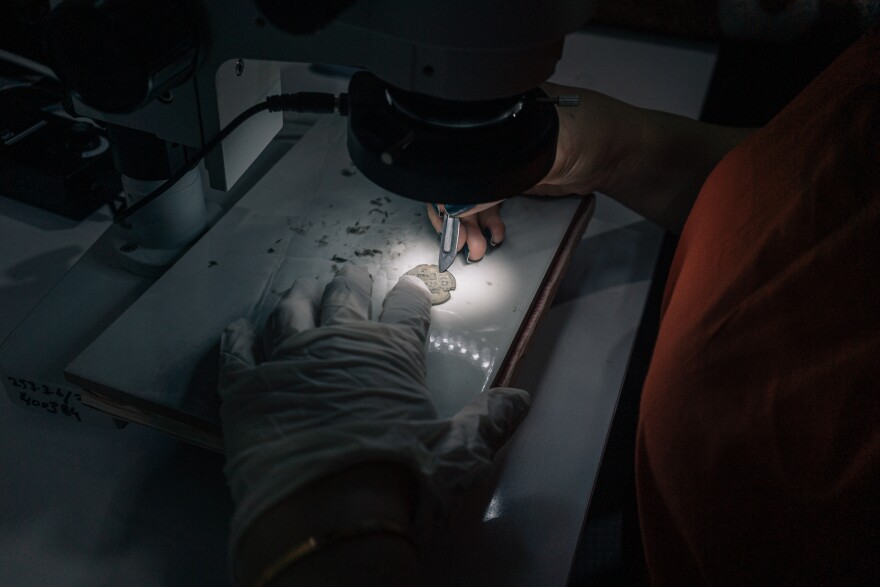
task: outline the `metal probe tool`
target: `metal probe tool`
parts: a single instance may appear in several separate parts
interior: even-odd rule
[[[441,273],[446,271],[453,263],[457,254],[457,246],[461,223],[458,216],[472,209],[475,205],[444,205],[442,211],[439,205],[433,204],[434,209],[440,217],[443,224],[440,236],[440,254],[438,264],[438,268]]]
[[[457,254],[457,246],[460,227],[460,219],[449,214],[443,214],[441,218],[443,225],[440,237],[440,251],[438,264],[438,268],[441,273],[446,271],[453,263]]]

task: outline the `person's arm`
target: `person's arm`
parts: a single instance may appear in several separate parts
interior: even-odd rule
[[[365,522],[383,521],[408,532],[415,505],[417,483],[410,470],[393,463],[369,463],[327,476],[299,490],[266,511],[244,533],[239,543],[233,564],[242,586],[260,586],[260,578],[274,565],[312,539],[316,540],[317,550],[281,568],[264,587],[316,585],[354,586],[373,585],[416,587],[422,584],[417,563],[417,552],[413,541],[396,533],[364,526]],[[338,536],[347,531],[351,536]]]
[[[526,194],[550,196],[584,195],[597,191],[606,194],[639,214],[673,232],[680,232],[703,183],[717,163],[735,146],[756,129],[727,127],[699,122],[682,116],[636,107],[590,90],[547,83],[543,87],[549,95],[580,95],[580,106],[558,108],[560,123],[556,160],[548,175]],[[463,217],[458,246],[459,251],[466,243],[479,260],[487,247],[483,232],[491,233],[492,240],[499,242],[504,238],[504,226],[495,204],[477,206]],[[435,229],[440,230],[441,220],[429,205],[427,214]]]
[[[298,279],[282,299],[260,333],[244,318],[229,325],[221,337],[220,410],[227,461],[225,471],[236,509],[231,525],[230,547],[233,576],[242,587],[274,587],[280,585],[418,585],[420,581],[410,526],[417,503],[426,516],[439,505],[449,507],[457,495],[490,467],[495,452],[505,443],[529,408],[528,393],[512,388],[493,388],[477,395],[452,418],[439,418],[426,382],[426,354],[431,305],[429,288],[415,277],[404,275],[386,295],[378,321],[371,320],[372,277],[364,270],[347,264],[323,291],[314,279]]]
[[[706,124],[680,116],[636,107],[592,91],[576,88],[547,84],[545,88],[551,95],[578,93],[581,101],[579,107],[559,109],[560,125],[556,162],[547,177],[528,193],[544,195],[586,194],[596,191],[606,194],[641,215],[674,232],[680,231],[704,181],[721,158],[754,130]]]

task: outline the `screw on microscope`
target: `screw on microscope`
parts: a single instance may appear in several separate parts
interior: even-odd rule
[[[560,96],[536,98],[537,102],[552,103],[560,107],[575,107],[580,105],[580,99],[579,95],[560,95]]]
[[[397,157],[412,143],[415,138],[415,135],[413,131],[409,131],[401,140],[385,149],[385,151],[381,153],[380,160],[387,165],[392,165]]]

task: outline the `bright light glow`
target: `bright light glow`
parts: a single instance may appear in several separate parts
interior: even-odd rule
[[[484,369],[488,369],[490,367],[491,363],[488,361],[484,361],[482,364],[482,368]]]
[[[502,505],[500,499],[496,493],[491,499],[484,513],[482,521],[487,522],[497,518],[501,515],[501,509]]]
[[[472,357],[474,361],[479,360],[480,356],[478,353],[474,353],[472,356]]]

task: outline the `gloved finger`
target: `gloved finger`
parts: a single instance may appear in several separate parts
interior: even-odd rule
[[[500,206],[495,206],[480,213],[478,216],[479,223],[483,229],[484,236],[487,232],[490,246],[498,246],[504,240],[506,231],[504,223],[501,218],[500,211]]]
[[[372,278],[365,269],[352,265],[346,265],[327,286],[323,295],[321,311],[321,325],[326,326],[340,325],[367,320],[371,317],[371,302]]]
[[[479,226],[476,215],[461,219],[460,237],[464,233],[466,240],[467,250],[463,251],[466,257],[466,262],[471,263],[476,262],[481,260],[485,254],[487,247],[486,239]]]
[[[297,279],[281,299],[267,321],[263,336],[263,346],[266,357],[273,358],[283,346],[285,342],[305,330],[317,327],[321,295],[321,290],[316,279]]]
[[[457,434],[463,435],[473,447],[482,446],[488,459],[492,459],[497,451],[506,443],[527,413],[530,403],[529,394],[524,390],[513,388],[491,388],[466,404],[453,418],[453,427]]]
[[[410,327],[422,344],[426,340],[430,324],[431,294],[427,286],[416,276],[404,275],[388,293],[384,299],[382,312],[379,318],[379,322],[389,324],[398,324]]]
[[[227,326],[221,335],[220,348],[220,371],[219,378],[220,390],[239,375],[255,367],[257,363],[254,352],[254,347],[257,335],[252,325],[248,320],[241,318]]]

